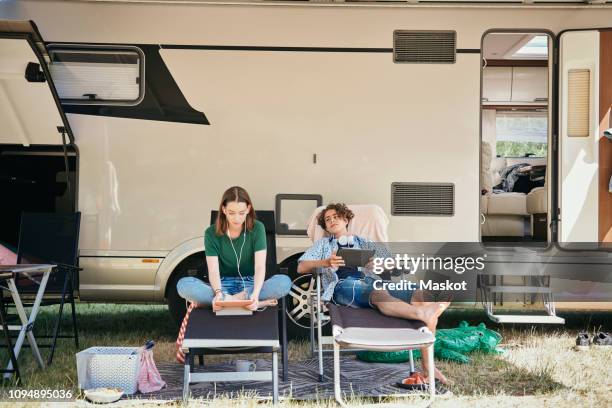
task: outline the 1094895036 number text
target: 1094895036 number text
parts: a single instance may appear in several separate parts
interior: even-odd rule
[[[56,389],[9,389],[2,392],[2,396],[0,400],[4,401],[29,400],[59,401],[63,401],[74,400],[74,393],[72,390]]]

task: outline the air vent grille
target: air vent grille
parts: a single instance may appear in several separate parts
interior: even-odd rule
[[[450,216],[454,215],[454,184],[450,183],[420,183],[396,182],[392,184],[392,203],[391,214],[395,216],[433,216],[437,215],[444,216]]]
[[[456,59],[456,31],[418,31],[396,30],[393,35],[394,39],[393,55],[395,63],[455,63]]]

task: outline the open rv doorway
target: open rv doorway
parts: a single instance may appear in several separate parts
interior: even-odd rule
[[[77,187],[77,152],[70,127],[61,106],[47,67],[45,45],[34,24],[28,21],[14,21],[0,20],[0,124],[0,188],[3,198],[0,202],[0,244],[16,252],[22,212],[43,212],[66,213],[74,212],[76,208]]]
[[[482,72],[480,171],[480,233],[482,242],[539,242],[545,245],[550,239],[549,183],[551,158],[550,98],[552,65],[551,60],[552,38],[549,32],[509,32],[493,31],[485,34],[482,41]]]

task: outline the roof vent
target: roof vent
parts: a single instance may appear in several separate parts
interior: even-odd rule
[[[393,36],[393,55],[395,63],[455,63],[456,59],[456,31],[424,31],[402,30],[395,30]]]
[[[450,183],[426,183],[396,182],[392,183],[391,198],[392,205],[391,210],[391,214],[395,216],[450,216],[454,215],[454,184]]]

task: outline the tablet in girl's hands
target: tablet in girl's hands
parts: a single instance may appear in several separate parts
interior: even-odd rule
[[[252,300],[250,299],[246,299],[248,300],[219,300],[215,302],[215,306],[219,308],[232,307],[245,307],[251,304]]]
[[[220,300],[213,303],[213,309],[214,313],[218,316],[245,315],[250,315],[254,312],[246,307],[251,304],[253,300],[247,299],[249,300]]]

